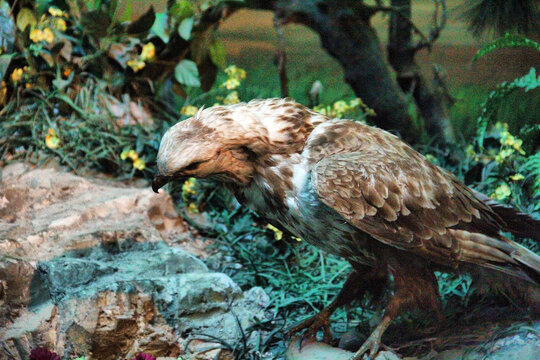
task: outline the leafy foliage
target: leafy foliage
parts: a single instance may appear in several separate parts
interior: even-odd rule
[[[519,35],[507,33],[503,36],[486,45],[477,52],[474,56],[472,60],[473,63],[481,57],[489,53],[498,49],[505,48],[527,47],[535,49],[540,51],[540,44],[522,35]]]
[[[208,69],[224,63],[224,52],[213,51],[211,57],[206,42],[218,44],[211,27],[224,16],[220,9],[226,1],[170,1],[166,11],[156,14],[150,2],[142,15],[133,19],[131,2],[124,0],[87,2],[79,0],[65,2],[62,8],[52,6],[47,2],[21,2],[15,7],[16,31],[15,51],[6,54],[7,48],[0,52],[0,80],[7,91],[0,99],[0,105],[6,104],[11,96],[30,95],[23,90],[35,87],[52,91],[56,90],[63,91],[68,87],[76,89],[89,73],[108,82],[108,92],[116,96],[127,93],[134,97],[154,96],[169,91],[185,96],[185,88],[203,86],[207,91],[215,78],[209,77],[204,83],[200,83],[198,67],[209,73]],[[173,86],[169,85],[173,79],[177,81]],[[8,78],[16,70],[15,77]]]
[[[486,129],[496,110],[498,105],[507,98],[507,96],[516,90],[521,89],[526,92],[538,88],[540,85],[540,75],[537,77],[535,68],[531,68],[528,74],[509,82],[504,82],[498,85],[496,89],[490,93],[488,97],[482,105],[481,108],[481,113],[477,121],[478,125],[478,136],[477,140],[479,145],[483,146]]]

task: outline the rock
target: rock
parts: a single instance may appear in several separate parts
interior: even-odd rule
[[[540,359],[540,321],[531,326],[523,323],[520,328],[516,327],[514,330],[519,330],[521,334],[501,338],[496,340],[491,340],[478,345],[473,345],[463,346],[439,352],[433,351],[429,354],[422,357],[407,357],[402,359],[407,360],[452,360],[456,359],[467,360],[535,360]],[[340,348],[336,348],[320,342],[305,340],[300,352],[298,344],[299,338],[293,338],[286,353],[286,360],[347,360],[355,353]],[[398,360],[402,358],[399,355],[391,351],[383,351],[378,353],[374,360]]]
[[[3,168],[0,189],[0,332],[0,359],[27,359],[32,348],[42,346],[67,357],[86,355],[101,359],[131,358],[141,351],[157,356],[195,358],[230,358],[230,352],[216,348],[216,338],[233,344],[241,339],[242,333],[258,318],[264,318],[269,299],[262,289],[256,288],[244,292],[226,275],[209,271],[201,260],[185,250],[191,250],[204,259],[207,241],[193,239],[183,219],[176,214],[171,198],[164,191],[157,195],[147,188],[137,188],[95,179],[89,180],[52,168],[31,170],[20,163]]]
[[[520,329],[516,326],[515,330],[519,329],[520,334],[505,337],[478,345],[464,346],[439,352],[439,353],[419,358],[414,358],[414,360],[450,360],[454,359],[475,360],[535,360],[540,359],[540,321],[531,326],[524,324]]]

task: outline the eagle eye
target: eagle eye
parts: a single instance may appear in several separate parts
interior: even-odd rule
[[[203,161],[198,161],[200,162],[194,162],[189,165],[183,169],[189,171],[197,169],[199,165],[203,163]]]

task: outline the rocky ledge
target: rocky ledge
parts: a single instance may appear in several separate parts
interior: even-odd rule
[[[244,292],[226,275],[209,271],[203,261],[207,240],[191,234],[183,219],[177,215],[170,197],[166,193],[154,194],[151,190],[100,179],[85,179],[53,168],[31,169],[21,163],[2,168],[0,190],[0,359],[28,359],[31,349],[41,345],[67,358],[85,355],[100,359],[132,358],[140,350],[156,356],[202,359],[226,359],[232,357],[215,339],[221,339],[233,344],[241,339],[246,328],[265,316],[264,309],[270,300],[261,288],[255,288]]]

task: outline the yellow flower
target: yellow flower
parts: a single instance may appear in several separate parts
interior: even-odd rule
[[[55,19],[55,26],[57,30],[61,31],[65,31],[67,29],[67,25],[65,20],[60,18],[59,19]]]
[[[498,187],[496,188],[495,192],[491,194],[491,197],[496,199],[499,200],[503,200],[507,198],[511,194],[511,190],[509,186],[505,183],[503,183]]]
[[[228,77],[228,78],[225,82],[221,84],[221,87],[225,87],[229,90],[236,89],[241,84],[241,80],[243,80],[246,76],[246,71],[234,65],[228,67],[224,70]]]
[[[48,28],[45,28],[43,31],[43,39],[48,43],[52,43],[54,40],[54,35],[52,31]]]
[[[151,41],[143,46],[142,51],[140,57],[141,60],[146,61],[152,60],[155,56],[155,47],[153,43]]]
[[[182,198],[185,203],[189,203],[191,198],[197,194],[196,187],[196,179],[192,177],[187,180],[186,180],[182,186]]]
[[[139,170],[141,170],[145,169],[146,166],[145,161],[139,158],[135,158],[133,162],[133,167]]]
[[[338,101],[333,104],[333,109],[338,117],[342,115],[347,111],[349,110],[349,108],[346,102],[342,100]]]
[[[134,60],[129,60],[127,63],[128,66],[131,67],[134,72],[137,72],[142,69],[146,66],[145,62],[138,59],[132,59]]]
[[[524,179],[524,176],[523,175],[518,173],[519,174],[516,174],[509,176],[510,179],[514,181],[519,181]]]
[[[525,155],[525,151],[522,148],[523,140],[520,139],[516,139],[512,145],[512,147],[522,155]]]
[[[125,150],[121,153],[120,157],[122,160],[126,160],[128,158],[132,160],[133,161],[137,160],[139,158],[137,153],[132,149],[128,149],[130,150]]]
[[[196,183],[196,179],[192,177],[190,178],[184,182],[182,189],[183,192],[189,195],[196,195],[196,191],[195,189]]]
[[[244,69],[240,68],[235,65],[231,65],[224,70],[227,75],[232,78],[244,79],[246,76],[246,72]]]
[[[318,105],[314,107],[313,110],[321,114],[325,115],[329,115],[329,110],[323,105]]]
[[[497,154],[495,158],[497,162],[501,163],[505,162],[503,161],[515,152],[514,151],[513,149],[503,149]]]
[[[22,80],[24,71],[23,70],[22,68],[15,68],[11,75],[11,79],[14,84],[16,84]]]
[[[129,150],[123,150],[120,156],[121,160],[125,160],[127,159]]]
[[[267,228],[273,231],[274,232],[274,236],[275,240],[281,240],[283,236],[283,232],[274,226],[270,224],[267,224]]]
[[[191,213],[199,213],[199,210],[197,206],[194,202],[190,202],[188,206],[188,211]]]
[[[192,105],[187,105],[181,108],[181,114],[188,116],[192,116],[196,114],[198,110],[198,108]]]
[[[127,154],[127,157],[131,159],[133,161],[137,160],[139,158],[137,152],[136,154],[135,150],[129,150]]]
[[[240,102],[239,96],[237,91],[232,91],[223,99],[223,103],[226,105],[236,104]]]
[[[50,128],[49,127],[47,136],[45,138],[45,142],[47,147],[51,149],[55,149],[59,147],[60,143],[60,139],[58,138],[56,133],[54,129]]]
[[[44,34],[42,30],[38,29],[35,29],[30,32],[29,37],[34,43],[36,43],[44,40]]]
[[[63,11],[56,7],[50,7],[48,10],[49,14],[56,17],[67,17],[67,14]]]

